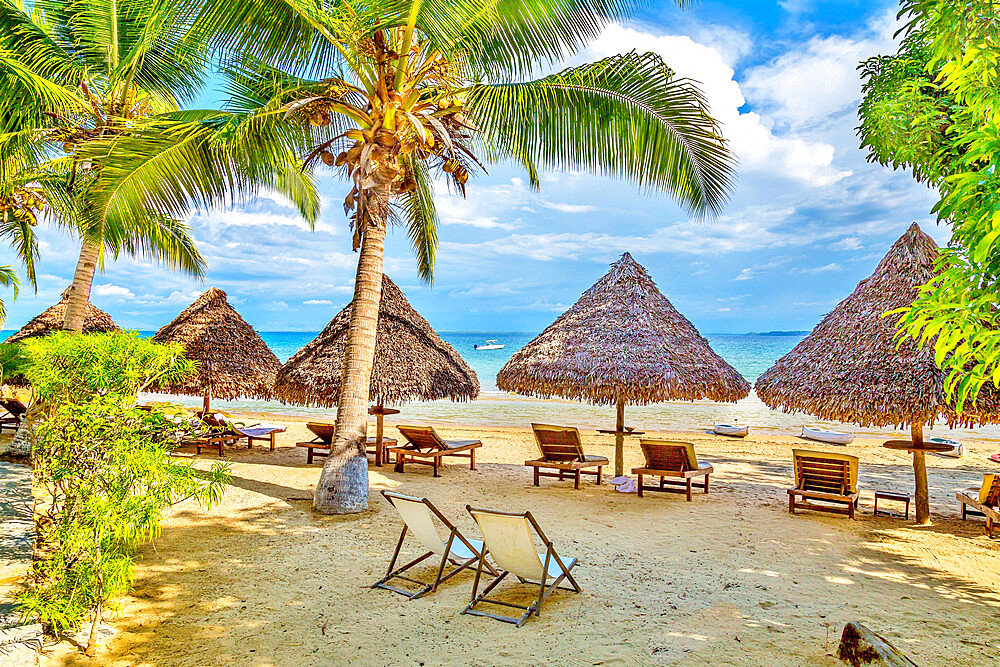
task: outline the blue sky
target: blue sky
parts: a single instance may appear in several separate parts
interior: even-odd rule
[[[640,193],[630,184],[581,173],[545,172],[540,193],[530,192],[519,168],[491,165],[489,174],[471,183],[466,201],[440,190],[441,244],[434,287],[420,284],[403,230],[390,230],[385,269],[434,327],[445,331],[539,331],[576,300],[626,249],[645,265],[666,296],[705,333],[809,329],[871,271],[894,240],[915,220],[941,243],[948,237],[928,213],[936,197],[905,174],[867,164],[854,132],[860,88],[855,67],[860,59],[893,49],[896,3],[853,0],[714,1],[683,12],[670,3],[654,4],[633,22],[609,27],[574,63],[635,49],[658,51],[679,74],[699,80],[741,163],[737,188],[728,208],[716,220],[692,221],[667,197]],[[244,317],[260,330],[318,330],[350,300],[356,258],[341,204],[347,188],[328,172],[319,174],[325,212],[312,233],[280,197],[264,197],[232,209],[198,212],[191,219],[195,237],[210,266],[204,283],[139,260],[110,261],[95,281],[93,301],[124,327],[158,329],[210,285],[223,288]],[[8,304],[8,328],[16,328],[53,302],[71,279],[78,249],[74,240],[56,229],[43,227],[39,291]],[[208,85],[199,104],[218,105],[221,96]]]

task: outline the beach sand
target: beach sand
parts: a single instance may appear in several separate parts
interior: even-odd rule
[[[311,512],[311,492],[322,464],[306,465],[306,452],[293,444],[308,437],[303,423],[293,423],[273,453],[265,447],[227,450],[234,477],[221,505],[208,512],[186,503],[172,509],[159,539],[139,553],[134,592],[109,622],[115,631],[95,659],[87,659],[68,641],[48,648],[42,665],[229,665],[640,664],[841,665],[834,655],[844,623],[857,619],[883,635],[919,664],[994,664],[1000,645],[1000,543],[987,540],[981,518],[961,522],[954,491],[978,484],[996,444],[969,442],[963,460],[928,455],[933,526],[916,527],[900,519],[872,516],[873,490],[912,491],[913,477],[909,456],[864,439],[846,447],[826,447],[790,437],[758,436],[736,441],[697,432],[669,434],[696,443],[699,457],[715,465],[710,495],[648,494],[641,499],[586,480],[574,491],[572,483],[544,479],[537,489],[522,461],[536,456],[532,434],[526,429],[439,428],[443,436],[482,438],[475,472],[463,461],[448,462],[437,480],[426,466],[411,466],[402,474],[370,466],[371,512],[349,517],[330,517]],[[458,613],[469,600],[474,572],[458,574],[433,594],[414,601],[368,586],[383,575],[399,535],[401,520],[377,493],[382,488],[428,497],[468,535],[478,535],[465,504],[515,511],[530,509],[560,553],[581,559],[575,572],[583,593],[557,592],[523,628]],[[789,516],[785,489],[791,485],[791,448],[833,449],[861,457],[859,519],[812,513]],[[613,437],[584,433],[588,452],[613,457]],[[503,583],[497,592],[524,602],[534,590]],[[641,461],[635,440],[626,443],[626,472]],[[209,466],[217,457],[203,454],[196,465]],[[429,564],[417,572],[430,578],[436,566]]]

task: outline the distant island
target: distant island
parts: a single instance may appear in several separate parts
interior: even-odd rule
[[[797,331],[780,331],[758,332],[751,332],[751,335],[768,336],[803,336],[808,334],[811,332],[803,330],[801,331],[795,330]]]

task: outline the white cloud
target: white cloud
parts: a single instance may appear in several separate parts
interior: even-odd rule
[[[732,51],[726,53],[711,45],[699,43],[685,35],[656,35],[615,24],[607,27],[586,51],[587,56],[599,58],[633,50],[657,52],[681,76],[694,80],[704,93],[712,114],[722,125],[724,135],[739,158],[743,169],[771,172],[782,177],[804,181],[819,186],[835,183],[850,173],[833,166],[834,147],[823,141],[793,136],[779,136],[772,131],[770,122],[756,112],[739,112],[748,101],[735,78],[734,61],[741,53]]]
[[[133,299],[135,296],[133,292],[127,288],[120,286],[111,284],[97,285],[93,289],[93,293],[98,296],[118,299],[120,300]]]
[[[801,48],[788,51],[767,64],[751,70],[742,85],[753,106],[779,123],[794,129],[829,122],[833,115],[846,110],[853,110],[861,96],[861,86],[857,68],[859,62],[873,55],[894,50],[893,34],[897,28],[894,14],[890,12],[874,18],[859,35],[847,36],[835,35],[813,37]]]
[[[832,244],[832,248],[839,250],[852,251],[861,249],[863,246],[860,240],[856,237],[845,237],[845,238]]]
[[[539,203],[544,207],[566,213],[579,213],[592,212],[598,210],[598,207],[594,205],[587,205],[563,203],[543,201]]]
[[[309,299],[311,300],[306,300],[302,302],[305,305],[332,305],[332,301],[327,299]]]
[[[752,268],[748,267],[742,269],[738,275],[734,279],[734,281],[740,281],[749,280],[754,277],[754,273]]]
[[[836,262],[832,262],[821,266],[802,269],[800,271],[801,273],[812,274],[816,274],[839,271],[842,271],[842,266]]]

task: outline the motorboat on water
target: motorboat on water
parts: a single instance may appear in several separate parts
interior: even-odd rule
[[[951,450],[936,453],[942,456],[957,458],[964,456],[966,452],[964,444],[954,440],[943,438],[934,437],[927,439],[927,442],[938,445],[948,445],[953,446]]]
[[[854,435],[850,433],[836,431],[819,427],[804,425],[801,432],[800,437],[808,439],[832,444],[845,445],[850,444],[854,439]]]
[[[742,438],[747,436],[749,432],[749,426],[745,424],[729,424],[715,423],[713,429],[714,433],[725,436]]]
[[[489,339],[485,341],[485,344],[480,344],[474,345],[474,350],[494,350],[503,349],[506,345],[500,343],[495,339]]]

